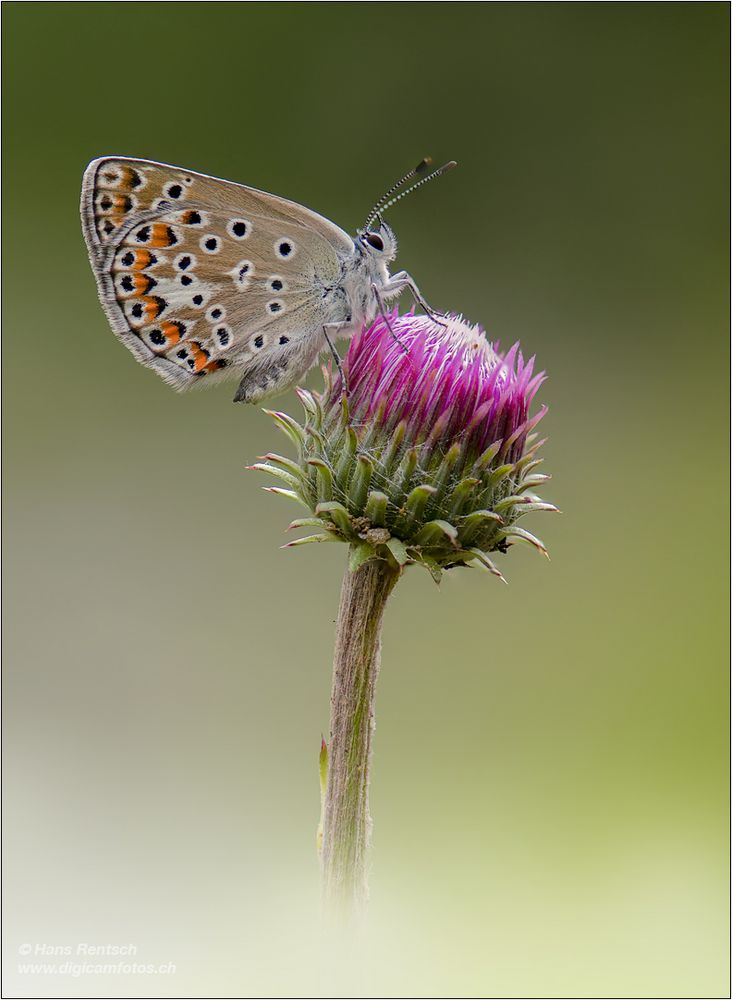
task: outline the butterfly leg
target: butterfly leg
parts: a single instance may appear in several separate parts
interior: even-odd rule
[[[342,396],[347,396],[348,391],[348,387],[340,356],[329,334],[329,330],[336,336],[344,329],[351,325],[347,323],[336,323],[323,324],[323,333],[327,344],[333,357],[341,379]]]
[[[441,315],[437,313],[431,308],[423,297],[418,287],[409,273],[405,271],[401,271],[391,276],[389,283],[380,290],[386,294],[392,294],[400,291],[406,287],[410,292],[415,301],[432,320],[443,326],[447,325]]]
[[[379,309],[381,315],[385,323],[390,334],[394,340],[403,350],[406,354],[410,353],[408,347],[398,336],[392,328],[382,295],[383,288],[380,290],[376,284],[372,283],[371,288]]]

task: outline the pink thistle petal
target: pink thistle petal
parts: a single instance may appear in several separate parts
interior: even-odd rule
[[[503,439],[502,452],[514,461],[521,455],[528,435],[544,414],[545,408],[529,421],[528,415],[532,400],[545,377],[543,371],[534,375],[535,357],[525,359],[517,342],[502,356],[498,342],[490,343],[481,328],[469,325],[459,316],[448,316],[443,323],[411,313],[401,316],[393,309],[387,321],[381,316],[351,340],[344,367],[347,373],[349,406],[354,423],[367,426],[375,421],[389,434],[403,421],[406,425],[405,440],[418,444],[429,440],[429,447],[446,451],[457,438],[478,457],[495,440]],[[340,374],[333,379],[328,401],[332,405],[340,399]]]

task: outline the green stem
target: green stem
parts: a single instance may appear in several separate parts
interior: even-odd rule
[[[367,857],[371,825],[368,801],[371,742],[374,725],[375,690],[380,660],[382,617],[387,600],[399,576],[399,571],[384,560],[370,559],[354,571],[347,570],[343,581],[337,623],[331,703],[330,734],[321,862],[324,901],[330,912],[347,917],[365,902],[367,895]]]

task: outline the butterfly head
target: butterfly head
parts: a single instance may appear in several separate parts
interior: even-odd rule
[[[385,263],[392,261],[397,255],[397,241],[393,230],[379,218],[377,227],[373,225],[369,228],[360,230],[358,234],[358,241],[363,253],[372,259]]]

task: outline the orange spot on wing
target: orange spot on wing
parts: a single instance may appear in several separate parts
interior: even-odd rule
[[[223,359],[217,359],[212,361],[205,365],[205,370],[209,372],[220,370],[227,367],[227,362]]]
[[[191,370],[196,373],[205,367],[209,357],[209,353],[201,348],[200,342],[190,342],[189,348],[194,364],[193,368]]]
[[[121,255],[115,260],[114,269],[116,271],[124,270],[127,271],[143,271],[149,266],[157,263],[157,260],[151,252],[145,249],[125,247]],[[132,263],[126,263],[130,257],[132,258]]]
[[[150,228],[150,236],[148,242],[149,246],[155,248],[162,248],[174,245],[178,241],[171,227],[162,223],[154,223]]]
[[[144,297],[139,300],[143,303],[143,323],[150,323],[158,317],[165,307],[164,300],[154,297]]]
[[[135,261],[131,268],[134,270],[143,270],[152,263],[153,257],[149,250],[140,249],[134,251],[135,257]]]
[[[112,214],[121,214],[123,215],[131,210],[133,206],[130,196],[126,194],[115,194],[113,197],[113,203]]]
[[[154,279],[143,273],[135,273],[130,276],[132,281],[134,291],[131,294],[135,296],[141,296],[146,294],[154,284]]]
[[[134,190],[135,188],[140,186],[141,180],[138,172],[127,164],[122,167],[122,178],[119,187],[125,190]]]
[[[161,325],[161,329],[166,338],[165,350],[179,343],[181,339],[181,331],[180,324],[176,322],[166,322]]]

